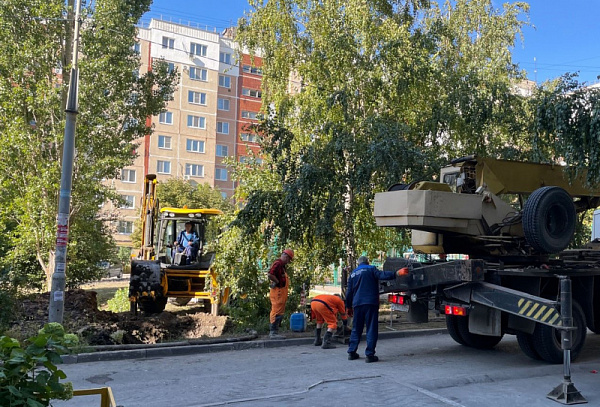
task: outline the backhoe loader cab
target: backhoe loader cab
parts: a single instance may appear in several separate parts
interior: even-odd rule
[[[210,310],[213,315],[218,315],[218,307],[221,300],[221,292],[217,279],[217,274],[212,265],[214,260],[214,243],[219,231],[214,218],[222,214],[221,210],[208,208],[176,208],[166,207],[159,210],[155,187],[157,182],[155,175],[149,174],[145,180],[144,195],[142,203],[142,238],[140,256],[132,261],[130,278],[129,295],[132,311],[137,312],[138,308],[147,313],[156,313],[164,311],[168,298],[174,298],[177,305],[186,305],[192,298],[204,304],[206,311]],[[179,250],[175,244],[186,223],[190,223],[198,238],[192,257],[186,256],[186,252]]]

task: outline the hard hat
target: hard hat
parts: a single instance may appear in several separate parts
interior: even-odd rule
[[[290,257],[290,260],[293,260],[294,256],[294,254],[293,250],[288,248],[288,249],[283,250],[283,254],[284,253]]]

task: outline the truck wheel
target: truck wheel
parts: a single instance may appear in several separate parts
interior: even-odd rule
[[[563,362],[563,351],[561,347],[561,339],[560,330],[544,324],[537,323],[533,335],[534,346],[541,359],[549,363],[558,364]],[[573,302],[572,312],[573,314],[573,325],[577,329],[573,331],[571,355],[571,361],[575,360],[579,354],[585,342],[587,329],[584,314],[582,309],[577,302]]]
[[[503,336],[491,336],[476,334],[469,332],[468,325],[468,317],[457,317],[457,323],[458,333],[464,342],[466,346],[478,349],[486,350],[491,349],[497,345],[501,340]]]
[[[156,299],[146,298],[140,298],[139,302],[138,302],[140,309],[144,312],[149,314],[154,313],[161,313],[165,309],[167,301],[167,297],[161,297]]]
[[[458,331],[458,323],[456,319],[461,318],[454,315],[446,315],[446,324],[448,332],[452,339],[456,342],[461,345],[466,345],[465,341],[463,340]]]
[[[526,201],[523,212],[523,229],[527,243],[535,250],[542,253],[556,253],[566,248],[571,241],[575,230],[576,220],[576,213],[572,198],[563,188],[552,186],[547,186],[535,190]]]
[[[521,332],[517,333],[517,340],[520,347],[524,354],[529,357],[535,360],[540,360],[542,359],[535,349],[533,335]]]

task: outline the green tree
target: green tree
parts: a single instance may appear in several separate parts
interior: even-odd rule
[[[251,50],[261,50],[263,61],[263,119],[254,129],[261,137],[266,167],[247,183],[247,203],[235,222],[249,234],[260,233],[268,246],[276,236],[280,245],[291,242],[304,248],[309,262],[320,268],[342,257],[352,266],[360,253],[399,247],[405,242],[404,236],[375,226],[372,214],[373,194],[399,181],[408,182],[433,176],[443,160],[468,153],[501,155],[507,144],[519,145],[521,141],[512,130],[521,126],[520,105],[524,102],[513,94],[512,86],[521,75],[512,64],[509,50],[524,23],[521,18],[527,7],[525,3],[505,4],[502,9],[494,9],[490,0],[447,2],[441,10],[435,2],[414,0],[365,2],[360,0],[290,1],[258,1],[250,2],[256,9],[240,21],[238,40]],[[290,79],[296,91],[289,93]]]
[[[73,1],[53,0],[7,0],[0,3],[0,128],[3,140],[0,150],[0,226],[9,243],[2,246],[4,266],[16,277],[25,275],[48,276],[53,272],[53,255],[65,119],[64,113],[73,29]],[[146,126],[146,117],[160,113],[172,92],[177,74],[168,72],[165,62],[156,61],[149,72],[139,75],[140,59],[134,48],[137,21],[149,8],[151,0],[101,0],[87,3],[81,33],[80,57],[79,100],[69,237],[67,285],[71,286],[99,275],[98,262],[111,257],[111,235],[98,209],[105,200],[119,198],[102,180],[116,177],[120,169],[132,163],[140,137],[150,134],[152,129]],[[24,261],[29,265],[31,257],[37,261],[37,267],[21,267]]]

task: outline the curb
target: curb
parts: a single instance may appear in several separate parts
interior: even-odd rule
[[[311,337],[297,338],[279,340],[272,340],[266,339],[219,343],[183,346],[166,346],[164,343],[159,346],[140,349],[124,350],[104,351],[62,356],[63,364],[88,363],[93,362],[151,358],[176,356],[219,352],[226,351],[234,351],[261,348],[274,348],[290,346],[296,346],[312,344],[315,339]],[[447,333],[447,328],[435,328],[431,329],[410,330],[389,332],[380,332],[378,340],[387,339],[443,334]],[[365,339],[364,333],[361,339]]]

